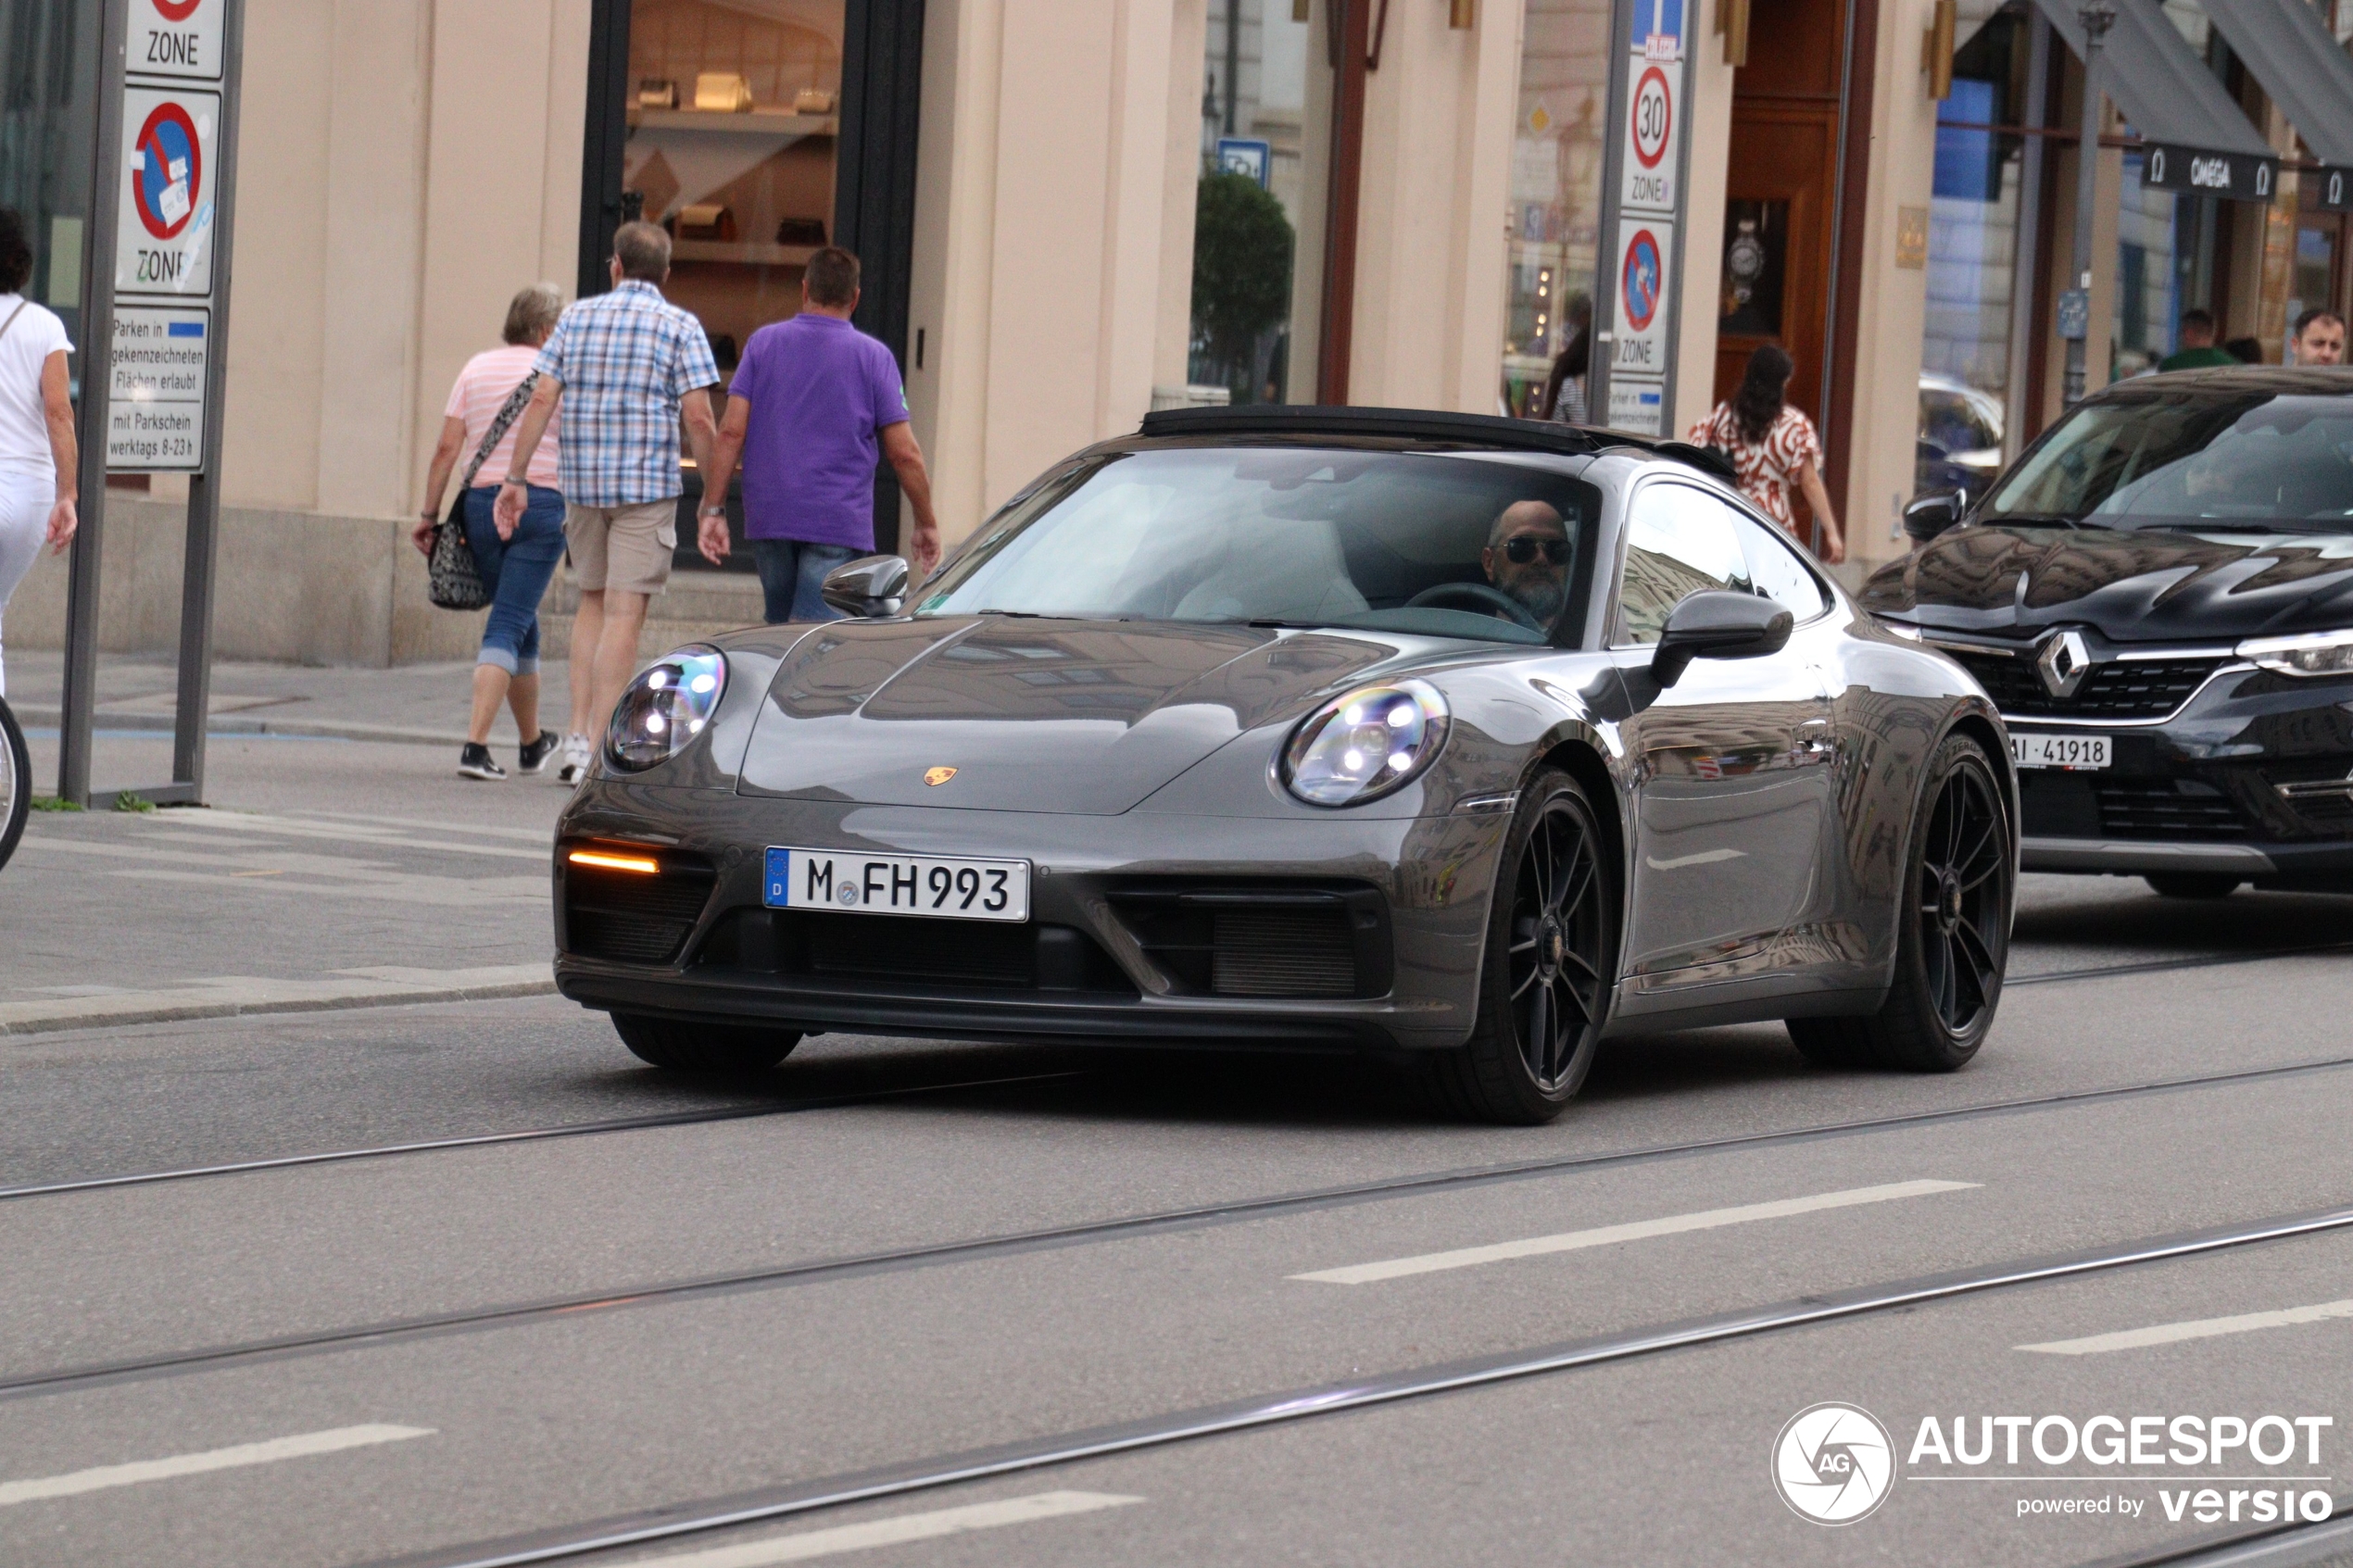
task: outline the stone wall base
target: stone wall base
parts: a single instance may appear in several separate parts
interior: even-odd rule
[[[446,612],[429,603],[424,559],[409,542],[405,521],[247,508],[223,508],[216,591],[214,656],[220,659],[373,667],[472,659],[487,612]],[[177,646],[185,542],[185,507],[117,493],[107,497],[100,574],[99,644],[104,652],[170,654]],[[761,619],[758,581],[740,573],[681,572],[653,606],[639,651],[656,651]],[[6,608],[6,646],[30,651],[64,646],[69,558],[44,552]],[[567,657],[575,595],[567,571],[560,571],[542,603],[543,658]]]

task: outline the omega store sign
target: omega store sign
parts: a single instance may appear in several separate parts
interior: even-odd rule
[[[2146,187],[2210,194],[2226,199],[2270,202],[2277,183],[2279,165],[2277,158],[2214,152],[2177,145],[2152,144],[2145,145],[2143,182]]]

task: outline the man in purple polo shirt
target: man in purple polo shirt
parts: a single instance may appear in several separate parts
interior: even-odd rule
[[[729,544],[724,502],[738,454],[742,457],[746,529],[762,585],[767,622],[837,619],[819,595],[824,575],[849,559],[875,552],[874,483],[878,458],[890,461],[916,518],[909,554],[918,581],[937,563],[941,546],[923,456],[912,432],[901,377],[888,348],[849,324],[859,295],[859,261],[849,251],[829,246],[816,251],[804,270],[801,314],[752,332],[735,374],[708,474],[698,529],[698,548],[715,564],[726,558]]]

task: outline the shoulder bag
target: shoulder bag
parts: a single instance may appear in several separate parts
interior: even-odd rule
[[[463,514],[467,495],[483,465],[530,401],[540,375],[535,370],[523,377],[496,415],[463,473],[447,516],[436,527],[428,558],[429,596],[434,607],[464,612],[483,608],[491,601],[467,535]]]

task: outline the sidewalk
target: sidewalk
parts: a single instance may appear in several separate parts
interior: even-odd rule
[[[464,742],[471,700],[472,664],[450,662],[377,669],[248,663],[215,664],[211,686],[208,732],[215,735],[275,735],[431,745],[453,750]],[[169,658],[150,655],[102,655],[94,727],[103,732],[172,732],[176,699],[176,668]],[[35,653],[8,659],[9,702],[26,728],[55,728],[61,723],[61,659],[55,654]],[[560,661],[542,665],[542,725],[560,732],[569,708],[568,669]],[[501,735],[512,726],[503,711],[496,728]]]

